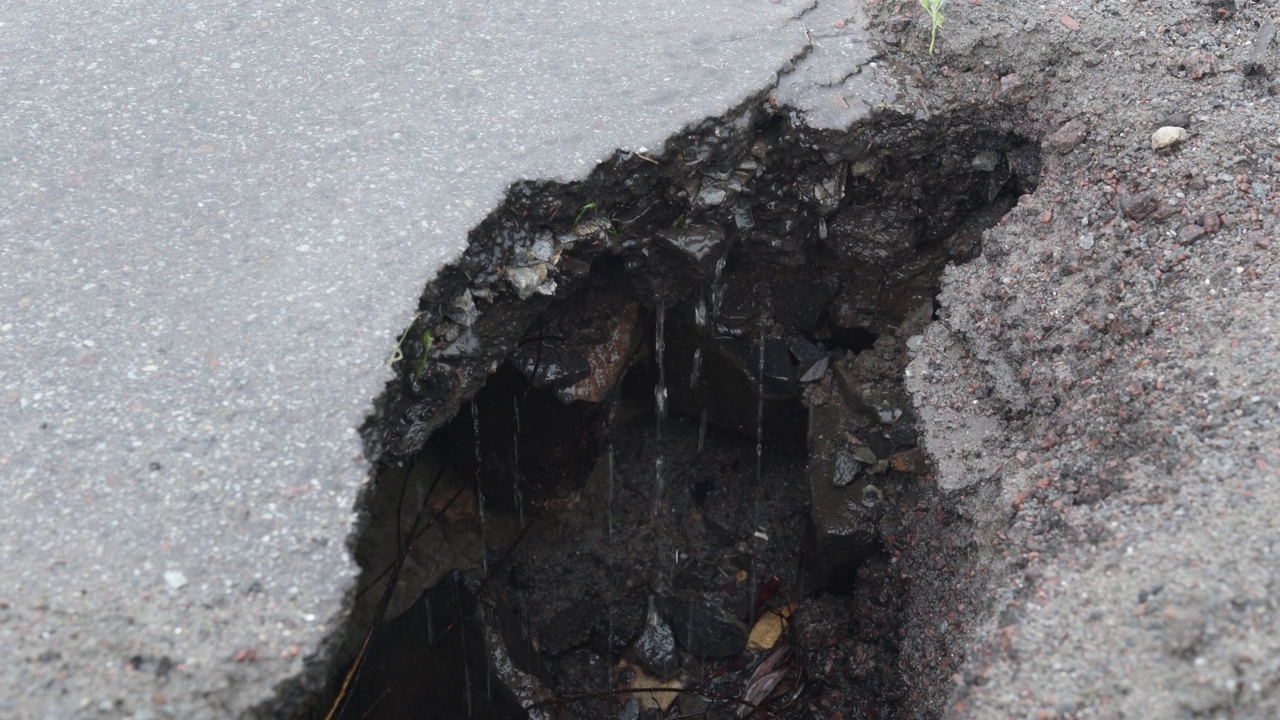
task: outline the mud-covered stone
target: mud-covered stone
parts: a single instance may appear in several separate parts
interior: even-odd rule
[[[879,514],[875,507],[864,504],[865,488],[871,481],[863,469],[868,466],[853,453],[857,448],[849,445],[841,419],[848,417],[848,408],[838,401],[838,396],[830,402],[810,408],[808,485],[811,498],[812,541],[813,547],[812,572],[818,585],[839,592],[851,590],[857,568],[878,549],[878,535],[875,524]],[[873,452],[868,459],[876,460]]]

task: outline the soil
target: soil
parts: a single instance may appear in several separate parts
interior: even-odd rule
[[[1276,611],[1276,534],[1269,520],[1278,510],[1276,249],[1280,226],[1280,147],[1276,109],[1275,5],[1253,2],[1017,4],[972,0],[947,4],[936,57],[927,57],[928,28],[914,4],[870,1],[871,25],[915,71],[916,82],[960,105],[1022,105],[1045,162],[1040,185],[984,237],[982,257],[946,273],[938,312],[908,373],[949,508],[962,518],[937,530],[940,541],[959,540],[969,552],[912,554],[907,564],[928,577],[929,562],[945,563],[950,575],[932,574],[938,595],[908,609],[907,674],[930,679],[911,714],[922,717],[1274,717],[1280,710],[1280,634]],[[1153,151],[1151,135],[1163,126],[1183,127],[1188,137],[1175,146]],[[942,626],[954,637],[936,641]]]

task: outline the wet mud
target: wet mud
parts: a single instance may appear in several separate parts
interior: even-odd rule
[[[365,575],[327,687],[297,695],[294,717],[576,717],[580,718],[905,717],[954,672],[945,625],[930,647],[904,647],[904,616],[949,601],[901,561],[907,555],[946,564],[964,555],[962,534],[945,531],[957,514],[943,504],[917,438],[916,417],[901,383],[909,348],[932,319],[943,268],[981,253],[980,235],[1038,183],[1038,146],[1001,110],[917,119],[885,112],[843,133],[808,131],[761,96],[730,115],[690,129],[660,150],[621,152],[581,184],[522,183],[512,187],[506,203],[473,232],[468,252],[425,290],[417,319],[400,339],[397,378],[364,431],[368,453],[383,468],[366,495],[364,528],[354,549]],[[930,674],[907,673],[902,653],[934,653]]]

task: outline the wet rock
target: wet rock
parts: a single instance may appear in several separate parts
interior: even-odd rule
[[[463,327],[471,327],[480,315],[470,291],[464,291],[455,298],[445,310],[445,317]]]
[[[482,348],[480,341],[471,328],[467,328],[461,332],[453,340],[437,351],[435,355],[440,358],[476,357],[481,354]]]
[[[918,441],[917,417],[913,409],[908,408],[899,419],[889,429],[887,436],[895,450],[917,446]]]
[[[717,224],[706,224],[660,230],[657,234],[659,238],[697,263],[706,266],[705,270],[710,270],[708,263],[712,263],[721,254],[725,236],[723,229]]]
[[[727,188],[719,184],[704,183],[697,195],[695,199],[694,208],[700,210],[721,205],[731,196]]]
[[[651,607],[647,613],[645,626],[641,634],[632,647],[633,654],[637,662],[658,679],[669,680],[676,677],[680,671],[679,661],[676,653],[675,636],[670,626],[663,620],[655,609]]]
[[[606,323],[607,338],[604,342],[580,348],[589,369],[587,376],[574,384],[559,391],[558,395],[564,403],[579,400],[590,402],[601,402],[621,379],[641,334],[638,327],[639,304],[633,301],[619,314],[611,316]]]
[[[529,267],[513,267],[505,269],[505,276],[517,295],[522,300],[527,300],[547,279],[548,275],[547,266],[541,262]]]
[[[563,339],[551,337],[535,337],[517,345],[510,355],[510,361],[529,381],[533,387],[558,389],[568,387],[585,379],[591,374],[591,365],[580,350],[569,346]]]
[[[1167,126],[1157,130],[1152,134],[1150,142],[1152,151],[1157,151],[1172,147],[1184,141],[1188,136],[1187,130],[1181,127]]]
[[[788,606],[779,610],[771,610],[764,612],[752,628],[747,641],[746,650],[750,653],[759,653],[773,648],[787,628],[787,621],[795,606]]]
[[[717,603],[703,598],[682,599],[678,598],[668,598],[658,601],[663,616],[674,631],[679,644],[694,657],[727,657],[737,655],[744,650],[748,635],[747,628],[739,619],[731,615]]]
[[[890,464],[893,469],[902,472],[917,474],[922,474],[928,471],[927,463],[920,448],[910,448],[910,449],[892,454],[890,460]]]

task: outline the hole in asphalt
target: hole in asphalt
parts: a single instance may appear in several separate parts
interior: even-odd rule
[[[775,111],[753,108],[688,130],[658,152],[620,152],[580,183],[517,183],[504,205],[473,231],[465,257],[429,285],[414,323],[399,341],[398,374],[364,431],[368,449],[381,471],[363,500],[363,527],[353,549],[364,571],[351,619],[334,637],[334,661],[324,690],[296,693],[294,716],[323,716],[341,695],[344,717],[788,718],[839,708],[849,716],[900,717],[908,695],[898,660],[910,586],[891,568],[932,488],[909,397],[900,385],[908,343],[932,319],[942,269],[978,255],[982,236],[1039,178],[1038,142],[1010,133],[1007,118],[977,114],[920,120],[886,113],[842,134],[799,130]]]

